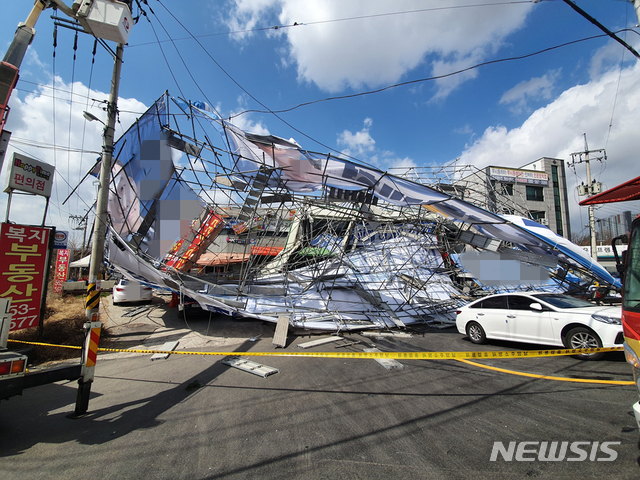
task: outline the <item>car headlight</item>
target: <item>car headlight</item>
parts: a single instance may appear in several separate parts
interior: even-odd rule
[[[590,316],[592,317],[591,318],[596,321],[608,324],[620,325],[621,323],[621,318],[611,317],[602,315],[594,314]]]

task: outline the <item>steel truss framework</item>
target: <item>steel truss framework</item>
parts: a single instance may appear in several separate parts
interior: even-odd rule
[[[204,309],[234,316],[258,318],[273,322],[286,315],[291,326],[328,330],[404,327],[415,322],[453,322],[456,308],[479,295],[506,290],[541,289],[556,291],[588,287],[594,275],[590,270],[561,255],[546,255],[534,242],[517,244],[509,234],[500,239],[489,233],[490,222],[469,220],[490,216],[505,224],[495,213],[529,216],[513,197],[491,190],[484,171],[454,162],[444,166],[381,172],[376,181],[362,180],[363,172],[379,173],[366,165],[350,185],[345,174],[337,180],[329,163],[347,161],[344,172],[358,163],[330,155],[312,153],[277,137],[248,135],[196,106],[164,95],[149,112],[160,142],[173,150],[172,164],[164,178],[153,165],[142,176],[122,159],[111,180],[109,261],[127,277],[193,297]],[[553,279],[538,284],[520,281],[495,284],[470,275],[461,260],[461,253],[483,251],[520,264],[542,266]],[[434,202],[392,202],[379,184],[384,181],[414,192],[427,185]],[[201,211],[162,217],[168,201],[197,202]],[[141,119],[128,134],[144,145],[145,122]],[[464,212],[456,218],[448,215],[437,195],[454,204]],[[164,187],[153,196],[144,195],[144,182],[152,179]],[[278,155],[298,155],[301,163],[278,164]],[[175,268],[176,261],[188,257],[190,269]],[[116,145],[115,152],[128,149],[126,135]],[[252,155],[238,146],[238,138],[251,149]],[[490,205],[499,205],[500,212],[488,213]],[[309,188],[309,175],[317,175],[317,181]],[[222,137],[224,149],[211,142]],[[219,225],[205,232],[214,219]],[[133,149],[127,156],[136,157]]]

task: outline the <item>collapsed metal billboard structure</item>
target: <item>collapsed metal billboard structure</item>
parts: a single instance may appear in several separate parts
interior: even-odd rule
[[[342,156],[305,150],[293,140],[245,132],[218,117],[205,103],[179,100],[165,94],[119,139],[114,148],[114,162],[110,179],[108,261],[126,277],[191,297],[208,311],[275,322],[285,320],[291,326],[334,331],[401,327],[418,322],[453,322],[456,308],[479,295],[506,290],[539,289],[562,291],[586,289],[594,280],[617,289],[620,282],[569,241],[527,218],[518,202],[496,191],[491,200],[509,214],[491,213],[476,194],[474,202],[462,200],[465,191],[473,188],[472,174],[484,175],[473,167],[452,165],[392,174]],[[216,147],[210,140],[219,134],[225,147]]]

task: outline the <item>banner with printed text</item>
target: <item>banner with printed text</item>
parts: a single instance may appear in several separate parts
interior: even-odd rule
[[[6,298],[11,300],[11,307],[12,319],[10,331],[14,331],[37,326],[40,315],[41,301],[44,289],[45,273],[48,252],[49,238],[51,229],[39,227],[2,223],[0,229],[0,298]]]
[[[54,283],[53,287],[55,293],[62,293],[62,285],[67,279],[70,249],[57,249],[57,257],[55,269]]]

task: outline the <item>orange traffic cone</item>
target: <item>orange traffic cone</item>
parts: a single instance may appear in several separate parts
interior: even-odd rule
[[[172,295],[171,300],[169,304],[169,308],[173,308],[177,307],[179,302],[179,298],[177,293],[172,292]]]

